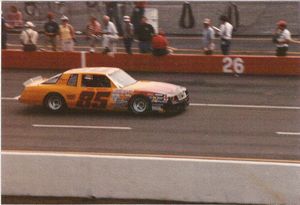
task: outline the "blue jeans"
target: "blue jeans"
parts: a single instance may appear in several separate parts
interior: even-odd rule
[[[150,53],[152,51],[151,42],[152,41],[139,41],[139,45],[140,53]]]

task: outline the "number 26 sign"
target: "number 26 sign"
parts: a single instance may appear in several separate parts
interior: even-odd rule
[[[244,63],[243,59],[239,58],[224,57],[222,61],[223,63],[223,72],[226,73],[235,73],[240,74],[244,73],[245,70]]]

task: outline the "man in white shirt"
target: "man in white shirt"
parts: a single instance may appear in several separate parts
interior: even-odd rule
[[[35,31],[32,29],[36,26],[31,22],[30,21],[26,22],[25,26],[25,28],[20,35],[20,39],[23,46],[23,50],[26,51],[33,51],[37,50],[37,44],[38,36],[39,36],[37,31]]]
[[[277,28],[274,34],[273,40],[276,45],[277,49],[276,50],[276,56],[286,56],[287,54],[289,43],[290,43],[292,39],[291,38],[291,34],[289,30],[287,30],[287,22],[283,20],[281,20],[277,22]]]
[[[204,54],[208,55],[212,55],[215,47],[214,41],[213,43],[215,36],[215,32],[212,27],[211,24],[211,20],[207,18],[205,18],[203,22],[203,26],[204,26],[202,33],[203,36],[202,41]]]
[[[226,16],[222,15],[220,18],[221,24],[220,29],[215,28],[217,27],[212,27],[219,32],[221,43],[221,50],[223,55],[229,55],[230,48],[231,44],[232,35],[233,27],[228,21],[228,18]]]
[[[116,51],[117,41],[119,37],[118,36],[118,32],[113,22],[110,21],[110,17],[108,16],[104,16],[103,19],[103,30],[102,32],[103,36],[103,40],[102,42],[104,49],[103,53],[105,54],[110,52],[115,53]]]

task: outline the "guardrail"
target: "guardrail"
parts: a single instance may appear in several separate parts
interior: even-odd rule
[[[241,161],[230,161],[170,158],[106,156],[82,154],[72,154],[37,152],[38,153],[2,151],[2,195],[35,196],[78,197],[112,198],[117,199],[147,199],[190,202],[222,203],[281,204],[297,205],[300,200],[300,164],[251,162]]]
[[[127,71],[167,72],[203,73],[214,74],[230,73],[235,74],[268,75],[291,75],[300,76],[300,56],[277,57],[273,56],[258,56],[236,55],[225,56],[221,55],[206,56],[200,55],[171,55],[160,57],[156,57],[151,55],[139,54],[130,55],[119,53],[114,55],[113,57],[99,53],[75,52],[30,52],[3,50],[2,53],[2,67],[5,69],[13,68],[36,69],[67,69],[87,66],[88,67],[102,66],[113,67],[119,67]]]

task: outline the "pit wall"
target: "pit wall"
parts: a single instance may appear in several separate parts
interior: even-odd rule
[[[234,161],[166,158],[111,156],[48,153],[44,152],[36,153],[24,152],[2,151],[2,195],[33,196],[78,197],[87,197],[125,199],[146,199],[175,201],[192,202],[248,204],[284,204],[295,205],[300,203],[300,164],[295,164]]]
[[[234,74],[267,75],[287,75],[300,76],[300,56],[277,57],[275,56],[257,56],[235,55],[226,56],[220,55],[207,56],[197,55],[172,55],[161,57],[156,57],[151,55],[139,54],[130,55],[119,53],[114,55],[114,57],[97,53],[75,52],[28,52],[8,50],[2,52],[2,68],[7,69],[13,68],[26,69],[47,69],[66,70],[71,68],[104,66],[105,67],[118,67],[128,71],[159,72],[171,72],[194,73],[219,74],[228,73]]]

